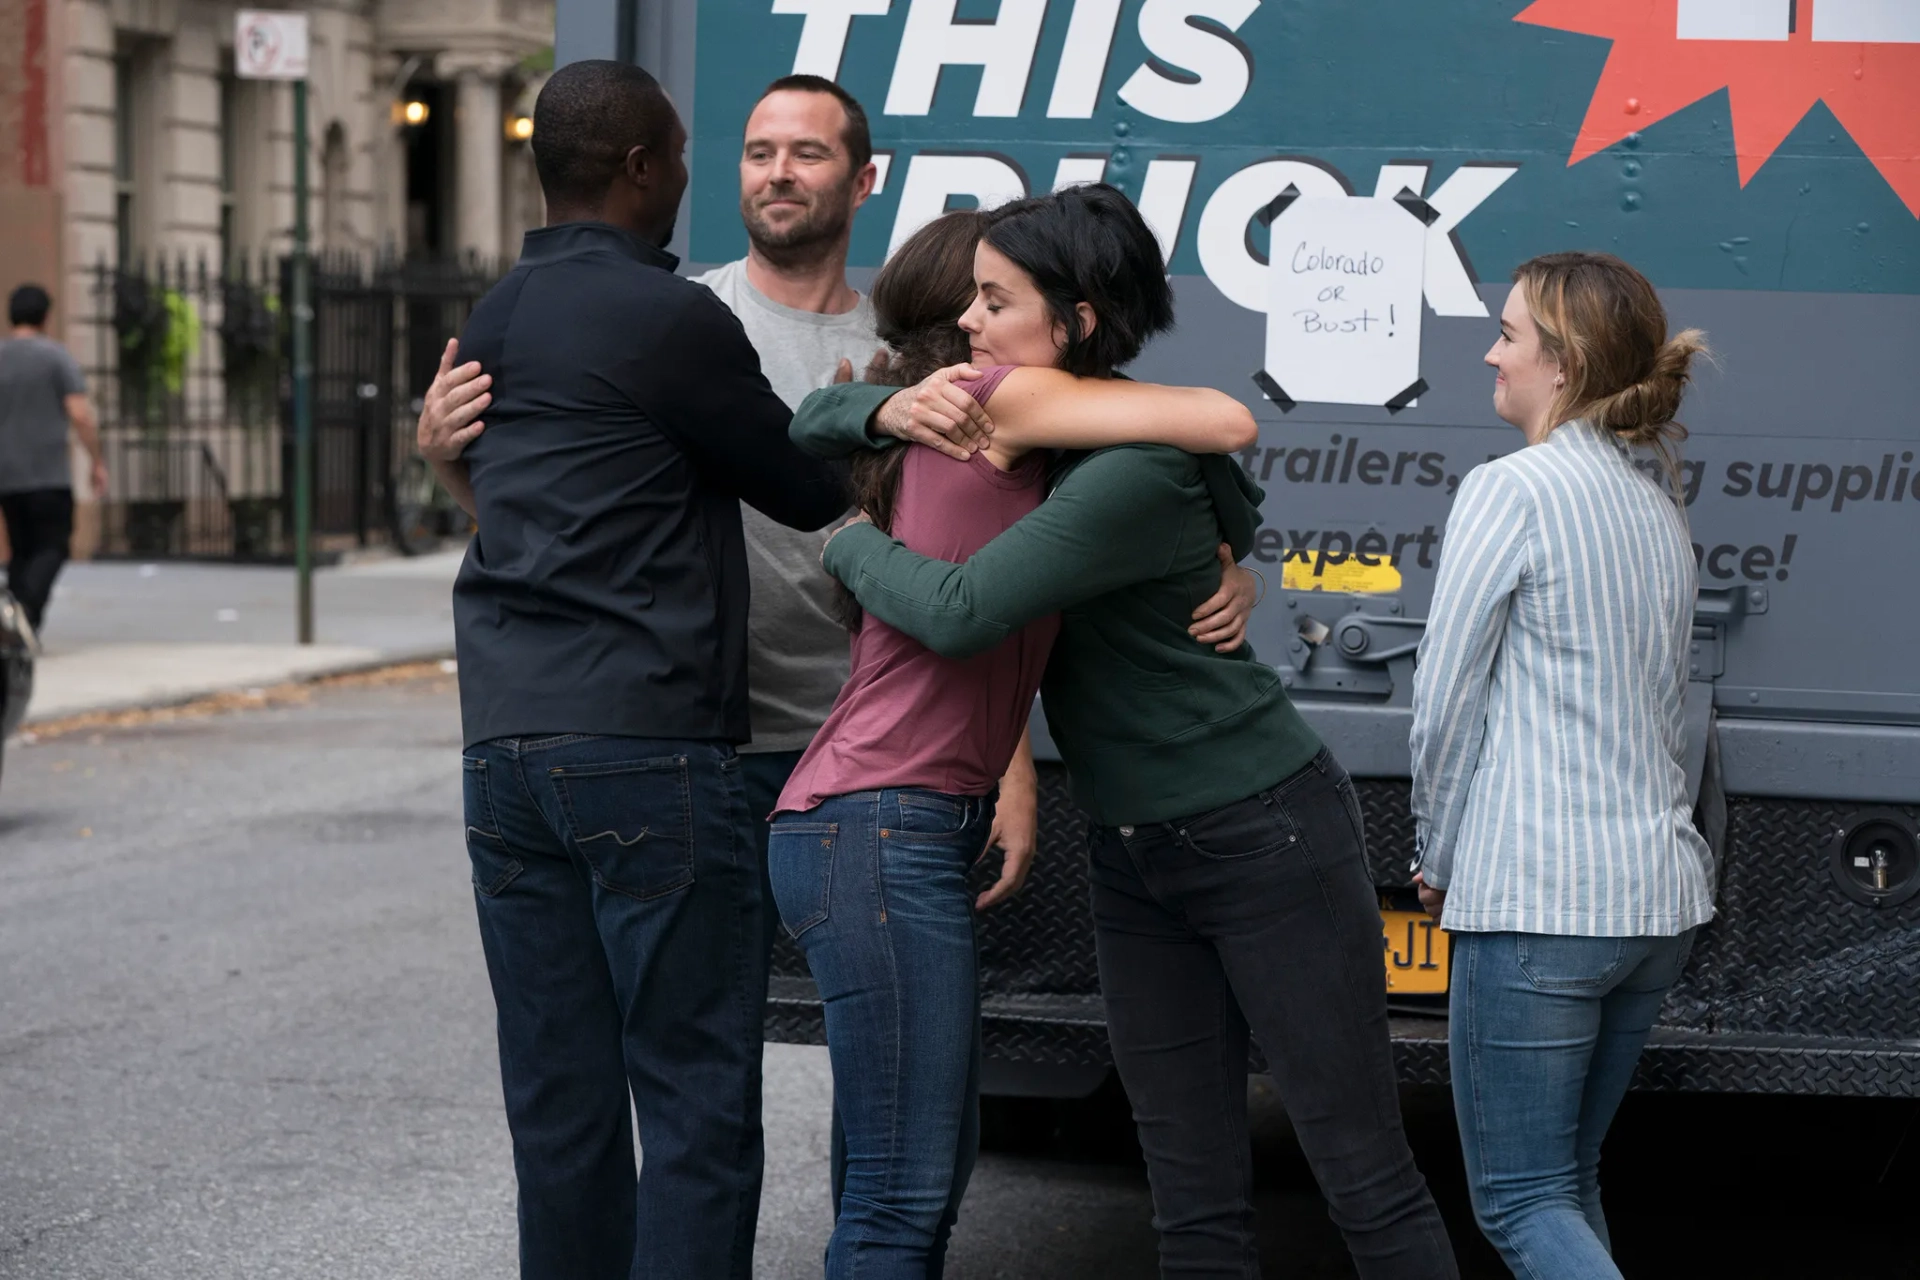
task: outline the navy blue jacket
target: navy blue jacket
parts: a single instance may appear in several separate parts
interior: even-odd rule
[[[704,287],[673,275],[678,259],[611,225],[575,222],[529,232],[519,264],[475,307],[461,340],[461,358],[478,360],[494,379],[485,430],[466,450],[480,526],[453,589],[464,738],[469,745],[501,736],[583,733],[743,742],[749,738],[745,651],[749,588],[739,501],[792,528],[818,529],[847,508],[842,472],[799,451],[788,439],[790,412],[762,376],[757,355],[731,311]]]

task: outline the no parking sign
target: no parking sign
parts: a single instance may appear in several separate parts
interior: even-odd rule
[[[239,78],[279,80],[304,80],[309,71],[309,30],[307,13],[242,10],[236,14],[235,43],[235,70]]]

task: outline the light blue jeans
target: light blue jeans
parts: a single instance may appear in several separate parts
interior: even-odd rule
[[[772,825],[768,868],[781,919],[806,956],[822,997],[838,1118],[844,1137],[837,1219],[824,1261],[827,1280],[937,1280],[977,1150],[980,1023],[973,907],[965,873],[986,844],[995,798],[956,796],[911,788],[831,796],[809,812],[781,814]]]
[[[1454,933],[1450,1001],[1450,1047],[1452,1086],[1471,1198],[1478,1223],[1514,1275],[1524,1280],[1618,1280],[1601,1202],[1598,1168],[1602,1142],[1624,1097],[1663,998],[1684,967],[1697,929],[1672,937],[1601,938],[1511,933]]]

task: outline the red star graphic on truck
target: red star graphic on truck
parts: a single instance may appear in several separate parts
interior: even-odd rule
[[[1514,20],[1612,40],[1612,47],[1570,156],[1570,166],[1725,87],[1729,97],[1739,178],[1744,187],[1817,101],[1824,103],[1915,216],[1920,218],[1920,0],[1566,0],[1535,0]]]

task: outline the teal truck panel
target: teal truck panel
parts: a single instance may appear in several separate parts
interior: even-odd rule
[[[883,183],[855,223],[853,267],[872,270],[899,239],[936,212],[1103,177],[1135,197],[1167,248],[1181,323],[1134,366],[1139,377],[1220,385],[1256,409],[1263,437],[1241,460],[1268,489],[1267,528],[1250,561],[1288,588],[1251,629],[1262,657],[1300,670],[1301,705],[1328,704],[1322,719],[1356,771],[1393,775],[1401,757],[1351,737],[1361,720],[1399,732],[1405,708],[1357,717],[1353,703],[1396,703],[1379,663],[1335,680],[1336,659],[1299,642],[1298,618],[1374,609],[1345,590],[1390,593],[1407,618],[1424,612],[1450,498],[1465,470],[1519,442],[1490,412],[1491,374],[1480,365],[1514,265],[1533,254],[1571,248],[1611,250],[1639,266],[1661,289],[1675,325],[1705,327],[1720,357],[1688,398],[1685,488],[1705,589],[1766,591],[1767,608],[1719,624],[1702,671],[1721,717],[1775,720],[1774,737],[1819,722],[1876,723],[1873,752],[1899,760],[1864,783],[1852,758],[1814,751],[1815,764],[1745,777],[1762,793],[1806,794],[1865,788],[1890,801],[1920,796],[1920,674],[1901,639],[1920,628],[1920,457],[1920,34],[1895,5],[1815,0],[1730,8],[1713,0],[1380,1],[1366,6],[1243,0],[711,0],[698,6],[689,256],[705,263],[743,254],[734,163],[747,112],[764,83],[796,69],[835,75],[868,106]],[[1406,408],[1273,403],[1253,379],[1263,361],[1270,202],[1289,186],[1306,195],[1422,195],[1438,215],[1427,236],[1421,396]],[[1392,575],[1360,574],[1360,558],[1393,561]]]

